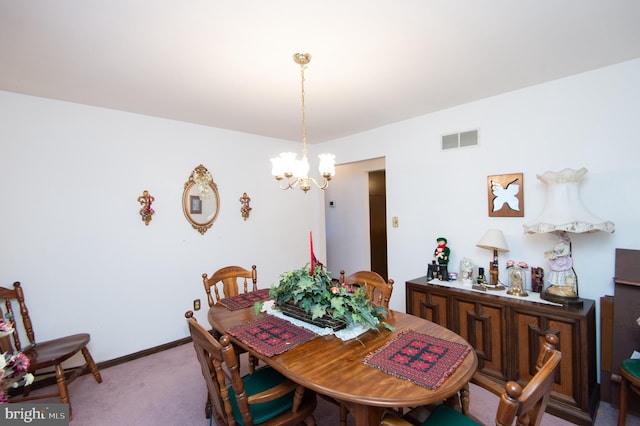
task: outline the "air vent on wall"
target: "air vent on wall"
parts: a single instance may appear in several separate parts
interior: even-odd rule
[[[473,130],[464,132],[451,134],[442,136],[442,150],[446,150],[477,145],[478,145],[478,130]]]

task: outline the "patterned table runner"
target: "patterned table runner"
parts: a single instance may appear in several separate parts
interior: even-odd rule
[[[471,349],[469,346],[445,340],[411,330],[402,332],[392,340],[376,351],[368,355],[363,362],[368,365],[400,378],[406,379],[432,390],[439,388],[463,361]]]
[[[257,302],[267,299],[269,296],[269,289],[259,289],[259,290],[252,292],[245,293],[234,296],[227,298],[222,299],[218,302],[230,310],[236,310],[246,308],[252,306]]]
[[[264,355],[269,357],[282,353],[316,337],[317,334],[277,317],[269,315],[259,318],[249,323],[239,325],[227,330],[227,333],[235,337],[255,350]]]

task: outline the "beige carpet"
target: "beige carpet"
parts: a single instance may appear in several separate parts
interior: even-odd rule
[[[190,343],[123,364],[102,370],[103,383],[98,385],[90,374],[80,377],[70,385],[70,395],[74,417],[71,426],[204,426],[209,425],[209,420],[204,417],[206,390],[193,347]],[[472,385],[470,411],[486,424],[494,424],[494,420],[498,399],[482,389]],[[318,406],[314,414],[318,426],[338,426],[338,407],[322,398],[318,398]],[[601,403],[596,422],[597,426],[615,425],[617,421],[617,410],[605,403]],[[542,421],[542,426],[563,426],[572,424],[546,413]],[[640,426],[640,417],[628,416],[627,425]],[[354,425],[350,417],[349,424]]]

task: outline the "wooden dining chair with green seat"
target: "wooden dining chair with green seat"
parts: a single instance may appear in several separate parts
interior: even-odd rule
[[[390,279],[387,282],[382,276],[375,272],[366,270],[356,272],[348,276],[345,276],[345,271],[340,269],[339,282],[340,284],[364,286],[368,298],[371,302],[388,310],[390,300],[393,290],[394,279]],[[340,403],[340,407],[339,422],[340,426],[346,426],[348,410],[345,404]]]
[[[17,351],[25,354],[29,359],[30,363],[28,371],[34,375],[36,381],[29,386],[23,387],[21,396],[12,397],[9,402],[21,402],[58,397],[60,402],[69,404],[69,417],[72,418],[72,410],[67,386],[88,367],[97,382],[102,383],[102,377],[87,347],[90,341],[90,334],[86,333],[76,334],[43,341],[36,340],[29,312],[25,302],[24,293],[20,282],[15,282],[12,289],[0,287],[0,301],[4,301],[4,310],[0,304],[0,316],[6,321],[10,322],[14,332],[0,339],[0,353]],[[31,390],[37,386],[40,378],[45,385],[45,379],[52,376],[54,374],[57,392],[35,395],[30,395]],[[67,369],[63,368],[62,363],[73,357],[79,352],[84,356],[85,364],[81,366]],[[21,316],[22,321],[16,321],[16,314]],[[27,338],[26,342],[21,342],[21,336]],[[55,373],[49,372],[53,366]]]
[[[477,375],[470,381],[501,397],[499,403],[495,419],[495,425],[512,426],[517,419],[517,425],[539,426],[555,382],[555,372],[561,360],[561,352],[556,349],[558,342],[558,337],[552,334],[547,334],[539,352],[536,364],[536,372],[524,388],[516,382],[510,381],[503,387],[481,375]],[[392,413],[385,413],[380,426],[445,425],[476,426],[482,424],[471,416],[465,416],[459,411],[445,404],[440,404],[431,411],[426,412],[423,407],[419,407],[400,417]],[[424,418],[427,412],[428,417]]]
[[[209,308],[224,298],[227,298],[239,295],[241,291],[245,294],[250,291],[257,291],[257,266],[252,264],[251,271],[242,267],[233,265],[221,268],[217,270],[209,277],[206,273],[202,274],[203,283],[207,297]],[[258,362],[257,358],[249,355],[248,360],[250,373],[254,371]],[[236,353],[239,355],[245,351],[240,348],[236,347]],[[221,283],[222,297],[217,285]],[[251,288],[249,288],[247,279],[251,279]],[[218,338],[221,336],[212,333]],[[213,287],[213,297],[211,290]]]
[[[640,396],[640,359],[626,359],[621,362],[620,373],[621,378],[620,389],[620,397],[618,419],[618,426],[623,426],[626,424],[626,420],[628,400],[628,392],[631,390]]]
[[[317,402],[315,393],[287,379],[271,367],[265,366],[244,377],[240,377],[240,370],[234,348],[227,335],[223,335],[218,341],[194,319],[192,311],[187,311],[185,315],[207,389],[207,415],[215,419],[218,425],[223,426],[236,424],[248,426],[255,425],[273,426],[278,425],[295,425],[303,423],[309,426],[315,426],[315,421],[313,415]]]

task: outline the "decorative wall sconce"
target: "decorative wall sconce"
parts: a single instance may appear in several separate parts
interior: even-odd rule
[[[242,205],[240,210],[243,218],[245,221],[248,219],[250,212],[252,209],[249,204],[251,200],[251,198],[247,196],[247,192],[244,192],[242,196],[239,200]]]
[[[149,194],[148,190],[144,190],[142,196],[138,197],[137,201],[142,205],[142,207],[139,212],[141,216],[142,221],[144,221],[147,226],[152,219],[152,215],[156,212],[152,208],[152,202],[155,201],[155,198]]]

